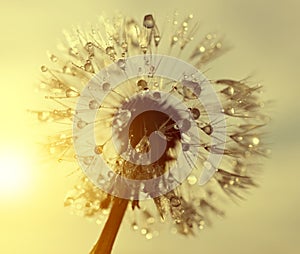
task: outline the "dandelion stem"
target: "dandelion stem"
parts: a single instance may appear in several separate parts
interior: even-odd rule
[[[114,196],[113,203],[109,216],[107,220],[100,236],[97,242],[93,248],[90,252],[90,254],[110,254],[111,252],[119,229],[126,210],[128,204],[128,200],[115,197]]]

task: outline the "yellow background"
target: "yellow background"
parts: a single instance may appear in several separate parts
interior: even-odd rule
[[[215,62],[211,71],[214,77],[243,78],[250,74],[265,85],[267,98],[272,98],[276,100],[272,110],[273,119],[272,128],[273,156],[266,164],[261,180],[261,187],[252,191],[246,202],[240,202],[239,206],[230,203],[227,208],[227,218],[216,220],[213,227],[204,231],[196,238],[187,239],[169,234],[166,229],[158,238],[148,241],[130,230],[128,222],[123,224],[113,253],[185,253],[280,254],[284,253],[295,254],[300,252],[300,190],[299,185],[300,179],[299,160],[300,145],[299,134],[300,85],[299,78],[300,42],[299,1],[252,0],[248,1],[235,0],[165,1],[160,0],[144,1],[103,1],[97,0],[73,1],[2,0],[0,4],[0,154],[12,161],[22,159],[24,180],[20,188],[13,193],[0,193],[0,254],[14,254],[19,253],[38,254],[87,253],[99,235],[100,229],[97,225],[79,217],[69,215],[68,209],[63,208],[63,200],[66,191],[73,182],[66,176],[68,171],[37,156],[37,148],[34,144],[39,138],[38,128],[26,113],[26,109],[31,108],[38,104],[37,96],[33,91],[34,85],[38,83],[40,65],[49,62],[45,53],[48,49],[54,49],[58,41],[62,37],[61,29],[70,29],[72,25],[83,24],[96,21],[97,16],[102,13],[109,15],[118,10],[141,19],[144,14],[151,13],[161,17],[176,10],[182,13],[193,13],[205,29],[216,29],[225,34],[228,41],[234,46],[233,50]],[[9,163],[2,165],[0,160],[0,167],[9,169]]]

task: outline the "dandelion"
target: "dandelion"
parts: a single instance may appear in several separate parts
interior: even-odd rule
[[[263,140],[263,128],[269,120],[262,112],[264,105],[260,100],[261,84],[253,84],[247,79],[242,80],[226,79],[209,80],[201,73],[209,63],[227,50],[222,38],[211,32],[198,40],[199,24],[193,21],[193,15],[180,19],[177,14],[170,18],[163,29],[153,15],[148,14],[140,21],[119,15],[111,19],[101,18],[99,25],[93,25],[89,30],[75,29],[72,33],[65,32],[65,39],[60,46],[60,54],[49,54],[50,64],[41,66],[43,76],[39,89],[50,103],[49,109],[33,111],[39,121],[54,126],[54,135],[50,136],[46,148],[58,161],[67,163],[77,161],[81,170],[75,170],[81,180],[66,196],[65,205],[81,216],[93,218],[100,225],[108,216],[100,237],[90,253],[111,253],[117,234],[125,213],[133,229],[149,239],[158,235],[162,224],[169,224],[172,232],[184,235],[194,235],[210,224],[215,215],[224,217],[224,211],[219,206],[222,199],[240,199],[249,188],[257,185],[255,180],[261,157],[269,155]]]

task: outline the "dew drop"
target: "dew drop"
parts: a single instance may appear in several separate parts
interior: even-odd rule
[[[156,100],[160,100],[161,99],[161,95],[160,92],[154,92],[153,94],[153,98]]]
[[[161,38],[159,35],[155,35],[154,38],[154,42],[156,47],[159,45]]]
[[[120,69],[125,70],[126,64],[126,63],[125,59],[120,59],[117,61],[117,65],[118,65]]]
[[[255,146],[259,144],[260,142],[259,138],[255,137],[252,139],[253,146],[254,144]]]
[[[115,50],[113,46],[108,46],[105,51],[106,51],[106,54],[110,56],[112,58],[114,58],[116,54]]]
[[[208,135],[211,135],[213,133],[213,129],[211,125],[209,124],[205,126],[201,129]]]
[[[94,158],[93,156],[86,156],[85,158],[84,156],[83,163],[86,165],[90,165],[92,162]]]
[[[197,82],[187,80],[183,80],[182,82],[183,88],[183,95],[185,99],[195,99],[199,97],[201,92],[201,88],[199,83]]]
[[[175,207],[179,207],[181,204],[180,198],[176,196],[174,196],[170,198],[170,202],[171,206]]]
[[[92,64],[90,60],[87,60],[84,66],[84,70],[88,72],[94,73],[95,72]]]
[[[150,29],[154,28],[155,24],[155,22],[153,16],[150,14],[146,15],[145,14],[143,22],[143,26],[149,29]]]
[[[196,108],[191,108],[190,111],[193,119],[196,120],[200,117],[200,110]]]
[[[186,143],[182,143],[182,150],[184,151],[188,151],[190,147],[190,145]]]
[[[89,108],[92,109],[98,109],[100,105],[99,104],[96,100],[91,100],[89,103]]]
[[[44,112],[38,112],[38,113],[37,117],[38,115],[38,120],[43,121],[43,122],[49,120],[50,116],[50,112],[42,111]]]
[[[106,91],[110,90],[110,84],[106,82],[102,84],[102,88],[105,92]]]
[[[80,119],[77,123],[77,127],[80,129],[83,129],[86,125],[87,127],[87,123],[85,121],[81,120]]]
[[[140,90],[145,90],[143,89],[147,88],[148,83],[144,80],[142,79],[141,79],[137,81],[137,85]]]
[[[41,71],[43,72],[47,72],[48,70],[48,68],[44,65],[41,66]]]
[[[197,179],[196,176],[192,175],[190,175],[187,179],[188,183],[191,185],[193,185],[197,183]]]
[[[66,97],[70,98],[74,97],[78,97],[80,95],[79,92],[76,91],[70,88],[66,90]]]
[[[97,154],[102,154],[103,150],[103,145],[98,145],[94,148],[94,152]]]
[[[55,62],[57,62],[58,59],[55,55],[51,54],[49,58],[50,58],[50,61]]]
[[[153,234],[151,233],[147,233],[146,236],[145,236],[147,240],[149,240],[153,238]]]

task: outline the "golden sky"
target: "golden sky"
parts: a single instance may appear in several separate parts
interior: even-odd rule
[[[167,1],[156,0],[148,1],[97,1],[93,0],[79,1],[41,1],[33,0],[23,1],[12,0],[0,3],[0,82],[1,86],[0,105],[0,254],[38,254],[87,253],[99,235],[100,229],[96,224],[70,214],[63,206],[64,195],[73,182],[67,177],[68,171],[59,164],[51,163],[40,157],[36,143],[40,138],[39,128],[25,110],[40,106],[39,97],[34,91],[34,85],[38,83],[40,66],[48,61],[46,51],[55,48],[62,35],[61,31],[75,25],[95,22],[100,14],[113,15],[117,9],[125,14],[142,19],[145,14],[152,13],[159,17],[176,10],[184,14],[193,13],[195,17],[201,21],[201,27],[222,32],[233,46],[233,50],[212,64],[213,69],[209,72],[212,76],[241,79],[251,75],[265,86],[266,98],[275,100],[271,113],[273,117],[271,138],[273,154],[270,160],[266,161],[265,170],[261,178],[261,187],[252,191],[246,202],[242,202],[238,205],[228,204],[226,219],[217,219],[213,227],[204,231],[196,238],[185,238],[172,235],[165,229],[159,237],[149,241],[131,231],[129,224],[124,221],[113,253],[179,253],[212,253],[249,254],[258,253],[267,254],[298,253],[300,249],[299,237],[300,233],[300,191],[299,184],[300,174],[298,161],[300,148],[299,130],[300,124],[299,112],[300,106],[299,62],[300,56],[300,28],[299,16],[300,2],[295,0],[277,1],[203,0]]]

